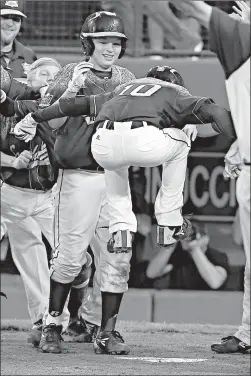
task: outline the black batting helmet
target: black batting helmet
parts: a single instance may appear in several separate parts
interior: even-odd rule
[[[92,56],[94,49],[94,44],[91,38],[98,37],[106,37],[108,36],[121,38],[121,51],[119,57],[120,58],[124,55],[126,48],[126,44],[127,38],[124,32],[124,25],[122,19],[115,14],[117,13],[108,12],[104,11],[100,11],[92,14],[87,17],[83,25],[81,30],[80,37],[84,53],[87,56]]]
[[[167,66],[156,66],[152,68],[147,72],[146,77],[150,77],[158,79],[164,81],[168,82],[181,86],[185,87],[184,81],[182,77],[174,68]]]

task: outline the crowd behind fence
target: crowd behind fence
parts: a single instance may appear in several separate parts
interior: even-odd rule
[[[161,6],[156,8],[156,1],[144,0],[103,0],[99,1],[77,0],[25,0],[25,10],[27,18],[23,23],[20,36],[21,40],[38,50],[49,50],[57,52],[79,52],[80,47],[79,40],[79,32],[84,20],[90,13],[101,10],[117,10],[121,11],[121,15],[124,19],[125,27],[129,37],[127,55],[131,56],[154,55],[170,56],[181,55],[188,55],[196,53],[196,47],[191,44],[179,43],[172,43],[172,39],[178,31],[172,32],[172,27],[178,27],[179,23],[184,26],[183,32],[188,38],[188,34],[196,41],[196,32],[200,36],[202,44],[197,53],[203,56],[208,56],[212,55],[208,50],[208,35],[205,29],[197,26],[195,20],[188,19],[184,19],[175,6],[175,1],[171,3],[167,1],[158,1],[157,4]],[[219,1],[215,2],[211,1],[210,4],[216,5],[230,14],[234,2],[228,1]],[[161,8],[168,13],[161,15]],[[184,33],[185,28],[189,29],[189,34]],[[159,42],[163,37],[163,43]],[[187,38],[181,38],[184,42]],[[171,31],[170,36],[167,30]],[[166,17],[171,17],[168,21]],[[131,4],[131,8],[127,7]]]

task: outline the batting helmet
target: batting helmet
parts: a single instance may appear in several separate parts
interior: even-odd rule
[[[185,87],[184,81],[182,77],[174,68],[167,66],[156,66],[152,68],[147,72],[146,77],[150,77],[158,79],[164,81],[168,82],[181,86]]]
[[[86,18],[81,30],[80,37],[84,52],[85,56],[92,56],[94,49],[94,44],[91,38],[98,37],[117,37],[121,38],[121,51],[119,57],[120,58],[124,55],[126,48],[126,43],[127,39],[128,39],[124,33],[124,25],[122,19],[115,14],[117,13],[108,12],[104,11],[100,11],[92,14]]]

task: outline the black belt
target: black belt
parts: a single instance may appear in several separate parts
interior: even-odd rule
[[[97,127],[97,129],[101,128],[105,128],[109,130],[114,130],[114,121],[101,121]],[[134,129],[139,128],[144,126],[143,121],[132,121],[131,129]],[[150,125],[146,123],[148,122],[145,123],[148,125]],[[123,123],[122,121],[121,123]],[[105,125],[106,123],[106,127]]]
[[[251,166],[251,162],[248,162],[244,161],[244,165],[249,166]]]

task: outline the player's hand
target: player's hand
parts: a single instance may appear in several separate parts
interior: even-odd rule
[[[22,120],[15,125],[14,130],[14,135],[20,140],[27,142],[31,141],[35,136],[36,134],[37,121],[36,123],[32,117],[30,112],[29,114],[25,116]]]
[[[235,1],[235,2],[237,6],[233,6],[232,8],[236,14],[237,14],[240,16],[241,20],[247,23],[250,23],[250,2],[248,1]]]
[[[5,94],[4,90],[1,89],[0,98],[0,103],[3,103],[6,99],[6,92]]]
[[[231,146],[224,158],[225,164],[225,169],[223,173],[224,178],[227,179],[234,179],[238,177],[242,168],[242,160],[239,151],[238,141],[236,140]]]
[[[12,166],[14,168],[18,170],[21,169],[27,169],[29,164],[32,159],[32,153],[30,151],[26,150],[25,150],[13,161]]]
[[[182,129],[183,131],[191,141],[195,141],[196,138],[198,133],[197,126],[194,124],[188,124]]]
[[[239,176],[241,171],[241,167],[239,166],[233,165],[226,163],[225,164],[225,168],[223,173],[224,179],[235,179]]]
[[[88,62],[79,62],[74,69],[72,78],[70,82],[69,81],[68,89],[73,92],[78,92],[81,88],[85,87],[86,74],[90,69],[94,67],[94,66],[92,63]]]

